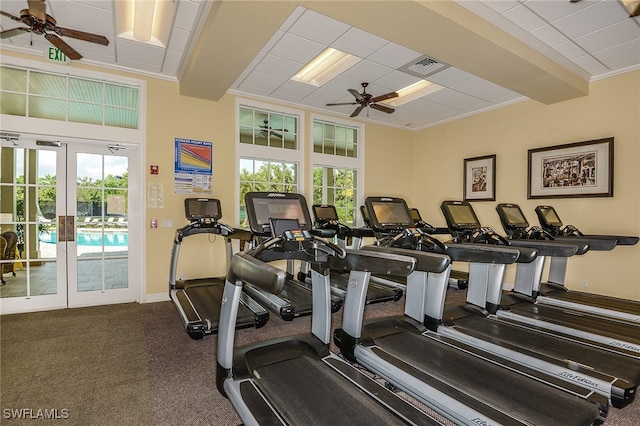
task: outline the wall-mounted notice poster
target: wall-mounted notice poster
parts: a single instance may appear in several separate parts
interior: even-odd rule
[[[192,140],[179,138],[175,138],[175,160],[174,183],[175,193],[203,193],[212,191],[213,159],[213,148],[211,142]]]

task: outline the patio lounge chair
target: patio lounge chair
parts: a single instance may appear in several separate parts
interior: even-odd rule
[[[16,261],[16,248],[18,240],[18,237],[16,233],[12,231],[8,231],[0,234],[0,254],[3,261],[7,260]],[[2,263],[0,266],[0,280],[2,285],[6,284],[3,274],[11,272],[13,276],[17,276],[14,268],[15,262],[10,263]]]

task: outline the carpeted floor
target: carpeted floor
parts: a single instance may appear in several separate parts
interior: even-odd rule
[[[229,402],[217,392],[215,385],[215,336],[208,336],[200,341],[191,340],[184,330],[174,307],[169,301],[144,305],[128,304],[0,316],[1,364],[0,425],[60,424],[84,426],[103,425],[238,425],[240,421]],[[242,345],[250,342],[310,331],[310,317],[300,318],[286,323],[273,315],[265,327],[238,331],[237,344]],[[636,402],[622,410],[611,409],[605,425],[640,425],[640,402]],[[399,314],[402,310],[402,303],[369,304],[366,311],[367,318]],[[334,326],[340,323],[341,310],[334,317]],[[450,295],[449,300],[460,299],[462,293]]]

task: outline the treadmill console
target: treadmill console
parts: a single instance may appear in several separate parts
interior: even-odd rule
[[[529,228],[529,224],[527,220],[519,206],[515,204],[505,203],[496,205],[496,209],[504,229],[508,236],[513,239],[537,239],[535,240],[546,239],[551,240],[554,238],[551,235],[538,226],[533,226]]]
[[[185,216],[191,223],[200,225],[201,227],[214,226],[222,216],[220,201],[218,199],[202,198],[187,198],[185,201]]]
[[[402,199],[389,197],[368,197],[365,201],[365,207],[371,226],[375,232],[386,234],[397,234],[408,228],[415,228],[414,222],[410,215],[406,202]]]
[[[312,210],[316,224],[321,227],[325,226],[339,226],[339,221],[338,214],[335,206],[331,205],[313,205]]]
[[[542,206],[537,206],[535,210],[541,225],[544,230],[553,236],[584,236],[574,225],[568,225],[563,228],[563,224],[556,212],[552,206],[544,205]]]
[[[245,201],[248,221],[253,234],[260,237],[270,237],[274,234],[271,229],[271,219],[294,219],[298,221],[300,229],[310,231],[312,222],[308,210],[306,200],[303,195],[294,193],[258,192],[250,192],[245,195]]]
[[[459,237],[465,235],[470,235],[481,228],[479,221],[470,203],[466,201],[444,201],[441,205],[441,210],[445,218],[448,227],[451,233],[455,237]]]

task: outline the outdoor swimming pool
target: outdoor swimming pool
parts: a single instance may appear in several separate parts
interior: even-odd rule
[[[99,232],[90,232],[82,231],[77,233],[76,237],[77,239],[77,244],[83,246],[97,246],[120,247],[128,247],[128,233],[120,231]],[[53,244],[57,243],[57,231],[51,231],[47,233],[43,233],[40,237],[40,242],[47,244]]]

